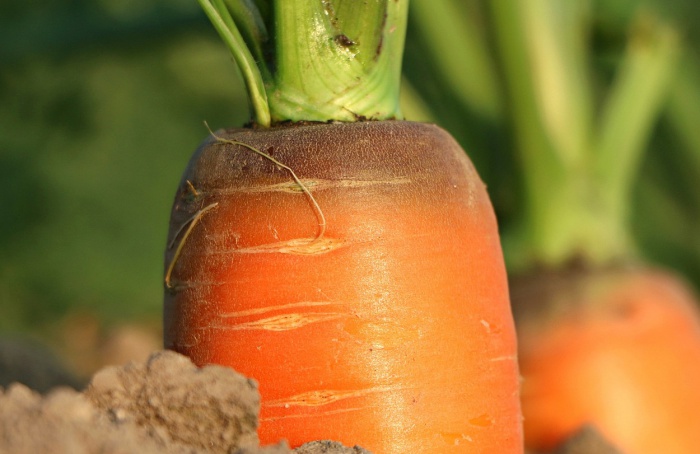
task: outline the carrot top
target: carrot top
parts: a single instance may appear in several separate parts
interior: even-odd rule
[[[526,0],[521,2],[495,2],[492,10],[497,41],[504,69],[506,89],[510,97],[510,112],[525,191],[525,208],[520,227],[504,237],[504,245],[509,251],[511,269],[525,269],[533,264],[555,267],[574,259],[597,265],[628,259],[636,254],[628,223],[631,201],[631,189],[638,176],[637,171],[655,121],[658,117],[671,82],[679,52],[679,37],[674,27],[647,11],[641,10],[631,28],[627,45],[612,82],[603,97],[594,96],[596,85],[592,74],[589,35],[589,15],[584,3]]]
[[[305,0],[198,0],[200,4],[233,56],[246,84],[255,123],[263,128],[284,121],[356,121],[362,119],[387,119],[399,116],[399,85],[408,7],[407,0],[387,0],[353,1],[331,0],[310,2]]]

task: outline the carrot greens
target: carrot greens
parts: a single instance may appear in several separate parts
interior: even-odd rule
[[[399,117],[399,87],[408,2],[375,0],[362,2],[335,0],[311,2],[301,0],[251,1],[198,0],[202,7],[232,54],[244,78],[256,123],[263,128],[284,121],[355,121],[361,119],[387,119]]]
[[[520,2],[494,2],[492,9],[495,29],[505,71],[506,85],[512,99],[511,110],[526,196],[525,218],[517,233],[504,237],[504,244],[510,251],[512,270],[528,268],[533,262],[553,267],[577,258],[593,264],[601,264],[633,256],[635,252],[630,236],[628,223],[631,187],[654,120],[658,117],[662,101],[669,87],[678,53],[678,37],[674,29],[652,15],[640,13],[614,80],[600,106],[595,106],[584,32],[588,17],[579,3],[566,4],[536,0]]]

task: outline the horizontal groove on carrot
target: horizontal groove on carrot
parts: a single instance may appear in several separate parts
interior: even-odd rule
[[[242,317],[261,314],[269,312],[279,311],[287,309],[292,309],[308,307],[312,307],[327,306],[343,304],[341,303],[326,301],[307,301],[259,308],[257,308],[233,312],[219,315],[222,318],[227,318]]]
[[[328,253],[345,245],[344,241],[337,239],[325,237],[319,239],[305,238],[300,238],[255,246],[222,251],[223,254],[236,253],[254,254],[257,253],[276,253],[302,255],[316,255]]]
[[[302,393],[285,398],[261,403],[263,406],[272,407],[307,406],[321,406],[333,403],[341,400],[362,397],[372,394],[397,391],[402,388],[394,386],[382,386],[372,388],[353,390],[318,390]]]
[[[340,414],[353,412],[366,410],[367,408],[365,405],[360,407],[350,407],[330,410],[320,411],[314,411],[313,416],[320,417],[336,415]],[[299,413],[295,414],[289,414],[278,416],[272,416],[260,417],[258,420],[268,422],[284,420],[290,420],[303,418],[307,418],[311,415],[304,413]]]
[[[413,183],[412,179],[401,177],[383,180],[356,180],[352,179],[334,180],[311,179],[299,178],[299,180],[310,192],[331,189],[341,188],[346,189],[367,187],[379,185],[396,185]],[[300,194],[304,193],[303,189],[295,182],[285,182],[275,184],[251,186],[216,190],[208,193],[222,194],[241,193],[255,193],[280,192]]]
[[[321,313],[317,312],[304,314],[296,313],[279,315],[252,321],[233,324],[221,325],[213,325],[209,328],[229,330],[256,330],[279,331],[286,331],[301,328],[310,324],[331,321],[351,316],[345,313]]]

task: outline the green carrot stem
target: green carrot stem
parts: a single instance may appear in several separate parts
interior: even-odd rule
[[[269,98],[274,120],[356,121],[361,118],[384,119],[399,116],[399,85],[408,1],[312,2],[305,0],[276,0],[275,7],[277,69]]]
[[[514,257],[516,264],[525,267],[534,264],[557,266],[576,258],[599,264],[633,256],[634,250],[628,224],[631,186],[653,122],[658,115],[675,61],[677,39],[673,30],[657,21],[647,20],[642,28],[637,27],[602,110],[600,124],[592,121],[592,90],[586,74],[588,69],[585,38],[586,11],[571,3],[554,0],[494,0],[491,6],[511,103],[510,108],[525,188],[525,208],[522,228],[512,239],[504,242],[522,255]]]
[[[230,50],[244,77],[257,124],[264,127],[278,122],[291,121],[355,121],[363,119],[384,119],[400,117],[399,96],[402,57],[408,8],[408,0],[327,1],[285,0],[258,1],[198,0]]]
[[[678,37],[674,29],[656,21],[652,16],[642,15],[636,25],[608,99],[601,116],[602,120],[595,140],[596,176],[599,183],[601,202],[610,215],[620,218],[618,223],[624,225],[629,214],[630,191],[635,179],[639,165],[654,123],[663,107],[679,53]]]
[[[243,76],[248,92],[256,123],[264,127],[269,126],[271,122],[270,117],[270,111],[263,79],[255,60],[222,0],[198,0],[200,4],[231,53]]]
[[[503,114],[503,103],[502,94],[499,90],[497,73],[494,60],[487,43],[487,38],[475,15],[460,6],[463,0],[412,0],[411,5],[411,25],[415,27],[421,38],[432,51],[431,56],[436,71],[442,75],[449,86],[450,91],[456,95],[462,103],[474,109],[479,114],[492,120]]]

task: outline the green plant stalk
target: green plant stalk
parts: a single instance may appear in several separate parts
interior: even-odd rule
[[[277,70],[270,88],[270,103],[273,119],[277,121],[292,120],[325,121],[329,120],[354,121],[362,118],[385,119],[399,116],[399,94],[401,65],[408,1],[380,1],[310,2],[306,0],[276,0],[275,6]]]
[[[256,124],[263,127],[286,121],[356,121],[364,119],[387,119],[400,117],[399,96],[402,57],[408,9],[408,0],[370,0],[366,1],[338,0],[315,1],[303,0],[274,0],[268,1],[198,0],[231,52],[245,79]]]
[[[669,123],[684,145],[680,148],[684,151],[682,158],[688,167],[688,180],[694,184],[700,181],[700,128],[698,128],[698,119],[700,119],[700,61],[686,54],[673,84],[669,101],[666,112]],[[695,190],[690,194],[694,202],[693,210],[700,220],[700,191]]]
[[[511,270],[528,266],[532,260],[549,264],[559,261],[567,252],[573,221],[577,210],[568,211],[572,183],[568,180],[570,176],[564,161],[556,149],[543,120],[538,100],[529,49],[525,40],[526,29],[518,2],[496,0],[491,5],[497,41],[502,61],[506,84],[510,102],[509,106],[525,185],[524,217],[518,231],[504,235],[504,243]]]
[[[443,75],[451,91],[459,98],[462,103],[471,107],[480,115],[493,120],[502,115],[503,109],[502,94],[499,90],[497,73],[483,28],[475,15],[461,10],[458,4],[461,0],[411,0],[411,17],[416,18],[412,22],[421,37],[433,51],[431,56],[438,72]],[[458,50],[446,52],[445,49],[455,49],[457,46]]]
[[[235,24],[237,24],[243,38],[251,53],[260,66],[260,71],[269,77],[268,69],[265,64],[264,47],[269,41],[269,35],[262,15],[253,0],[225,0],[225,4],[228,9]]]
[[[522,226],[512,234],[505,236],[504,243],[512,270],[521,270],[535,265],[560,266],[571,260],[583,260],[592,264],[601,264],[631,257],[635,254],[627,223],[631,186],[634,182],[637,164],[644,150],[651,125],[659,113],[664,93],[668,87],[676,52],[675,34],[666,26],[651,20],[643,30],[645,34],[641,45],[636,35],[632,39],[616,79],[604,104],[600,124],[592,121],[592,90],[585,74],[588,66],[582,24],[576,18],[585,17],[585,11],[553,0],[494,0],[491,5],[496,32],[511,102],[510,109],[525,186],[525,207]]]
[[[270,126],[270,112],[262,74],[255,60],[222,0],[198,0],[201,6],[231,53],[243,76],[249,96],[249,100],[253,110],[256,123],[262,126]]]
[[[630,242],[627,223],[632,187],[638,173],[639,164],[654,124],[660,113],[667,98],[679,53],[678,37],[675,30],[647,15],[642,15],[635,25],[627,49],[603,112],[595,141],[595,174],[599,187],[600,204],[609,222],[608,230],[611,234],[610,242]]]
[[[524,0],[520,4],[520,15],[525,33],[522,38],[529,54],[530,71],[533,75],[533,90],[536,98],[537,108],[547,134],[554,146],[553,150],[567,167],[572,169],[582,167],[587,157],[589,134],[591,128],[592,106],[592,92],[588,72],[588,45],[586,29],[590,15],[588,2],[579,0],[562,2],[547,0]]]

